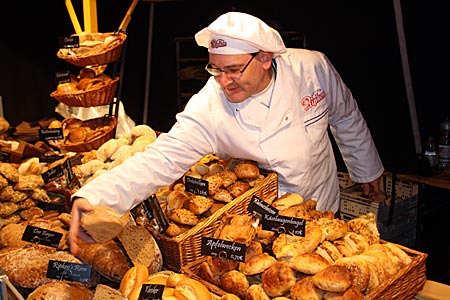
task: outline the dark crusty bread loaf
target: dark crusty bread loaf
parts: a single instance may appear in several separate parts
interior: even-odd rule
[[[128,222],[119,235],[118,238],[128,255],[133,264],[142,264],[148,267],[149,274],[152,274],[161,270],[162,266],[162,255],[159,247],[155,240],[148,230],[144,227]]]
[[[127,298],[123,295],[122,295],[120,291],[109,286],[104,284],[98,284],[96,287],[94,295],[93,300],[127,300]]]
[[[81,226],[96,242],[101,243],[111,240],[117,237],[124,225],[124,221],[117,212],[113,209],[107,206],[101,205],[96,205],[92,211],[83,213],[81,217],[80,224]]]
[[[93,299],[94,293],[93,291],[82,285],[75,282],[56,281],[50,283],[44,284],[38,287],[32,292],[28,295],[27,300],[69,300],[78,299],[89,300]]]

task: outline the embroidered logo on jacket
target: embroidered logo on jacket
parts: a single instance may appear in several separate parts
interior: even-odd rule
[[[227,46],[227,42],[225,40],[221,39],[214,39],[210,41],[211,48],[216,48],[225,47]]]
[[[322,89],[317,89],[319,90],[314,91],[312,95],[310,96],[306,96],[301,100],[301,104],[305,111],[308,111],[311,107],[316,106],[317,106],[317,104],[325,98],[326,94]]]

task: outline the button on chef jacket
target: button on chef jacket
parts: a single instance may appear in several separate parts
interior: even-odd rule
[[[206,154],[214,154],[223,159],[236,158],[255,160],[261,168],[278,173],[279,195],[289,192],[299,193],[304,199],[313,199],[317,201],[317,210],[339,210],[339,188],[335,158],[327,129],[331,129],[351,177],[354,182],[370,182],[383,174],[383,166],[365,121],[351,93],[325,55],[319,52],[302,49],[288,49],[286,53],[275,57],[277,68],[276,80],[261,93],[239,104],[230,103],[212,76],[200,91],[190,99],[183,111],[177,114],[176,122],[169,132],[161,135],[142,152],[137,153],[119,165],[80,188],[72,197],[87,197],[91,203],[109,205],[121,213],[126,212],[161,188],[170,184],[181,177],[196,162]]]

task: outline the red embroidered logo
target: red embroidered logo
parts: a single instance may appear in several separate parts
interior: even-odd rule
[[[306,112],[307,111],[312,107],[315,106],[321,101],[325,98],[326,94],[322,89],[317,89],[319,90],[314,91],[312,95],[304,97],[301,101],[301,104]]]
[[[210,41],[211,48],[216,48],[225,47],[227,46],[227,42],[222,39],[214,39]]]

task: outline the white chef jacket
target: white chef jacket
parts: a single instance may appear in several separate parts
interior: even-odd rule
[[[123,214],[150,196],[160,188],[169,185],[182,176],[196,162],[206,154],[214,154],[224,159],[233,158],[249,159],[258,162],[261,168],[276,171],[279,179],[279,195],[289,192],[299,193],[305,199],[316,199],[318,210],[330,210],[334,212],[339,211],[339,188],[335,158],[327,130],[330,126],[352,180],[359,182],[371,182],[383,173],[383,166],[368,128],[351,93],[325,55],[320,52],[302,49],[288,49],[286,53],[276,57],[276,79],[263,92],[237,104],[228,101],[218,83],[211,77],[200,91],[190,99],[184,110],[176,115],[177,121],[169,132],[161,135],[142,152],[137,153],[118,166],[88,183],[75,193],[72,197],[85,197],[94,205],[101,204],[110,206]]]

